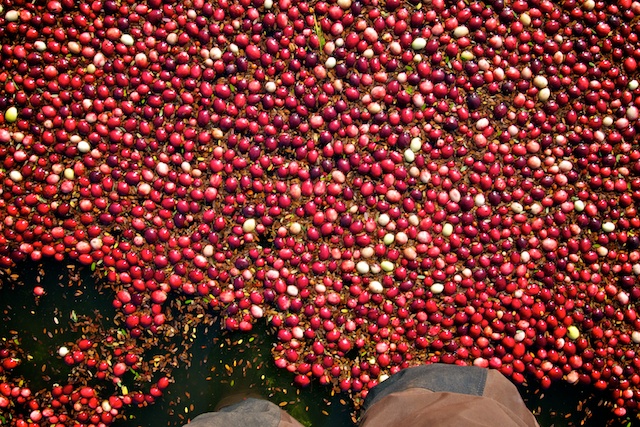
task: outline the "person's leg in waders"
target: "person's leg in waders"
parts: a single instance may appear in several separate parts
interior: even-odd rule
[[[228,406],[225,406],[215,412],[204,413],[196,417],[186,426],[191,427],[303,427],[301,424],[275,404],[263,399],[250,397]]]
[[[525,405],[516,387],[498,371],[470,366],[463,366],[440,364],[431,364],[403,370],[371,389],[366,399],[359,427],[406,427],[410,426],[427,427],[461,426],[466,427],[511,426],[534,427],[538,426],[535,418]]]
[[[515,386],[497,371],[469,366],[433,364],[403,370],[370,390],[365,403],[359,427],[443,427],[447,426],[478,427],[508,426],[537,427],[536,419],[526,407]],[[273,403],[261,399],[249,398],[215,412],[203,414],[195,418],[187,427],[297,427],[302,425]]]

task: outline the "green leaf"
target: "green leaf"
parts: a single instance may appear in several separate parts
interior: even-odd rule
[[[319,46],[322,51],[324,47],[326,42],[322,28],[314,14],[314,30],[316,33],[319,39],[320,46]]]
[[[134,368],[129,368],[130,371],[134,376],[135,381],[136,379],[137,381],[140,376],[140,373],[133,369]]]

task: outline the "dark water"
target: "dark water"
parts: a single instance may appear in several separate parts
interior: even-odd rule
[[[110,298],[99,292],[88,272],[75,272],[62,263],[51,262],[42,265],[26,264],[19,266],[14,272],[18,277],[18,283],[4,277],[0,294],[0,306],[2,310],[2,321],[0,325],[0,335],[3,340],[19,340],[21,346],[33,359],[24,361],[14,372],[29,379],[32,390],[41,389],[52,383],[66,383],[70,369],[57,355],[59,347],[84,337],[81,325],[74,332],[69,325],[78,323],[85,316],[99,323],[109,325],[115,313],[110,303]],[[38,285],[46,289],[46,295],[36,298],[31,291]],[[85,286],[79,286],[77,279],[82,276]]]
[[[235,345],[228,345],[226,339],[217,341],[214,345],[203,333],[198,339],[191,352],[193,356],[191,367],[177,370],[173,373],[176,383],[169,388],[165,396],[155,405],[134,412],[135,419],[114,424],[119,427],[150,426],[180,426],[189,419],[201,413],[213,410],[223,397],[236,394],[243,395],[261,396],[279,404],[306,426],[341,426],[354,425],[350,420],[350,407],[346,404],[347,396],[330,396],[327,388],[315,385],[300,391],[291,386],[291,376],[285,372],[276,368],[271,362],[268,341],[262,336],[237,336],[228,341]]]
[[[258,325],[254,333],[248,334],[222,332],[217,324],[209,327],[198,326],[190,352],[190,363],[172,371],[171,376],[175,381],[154,405],[127,411],[128,419],[115,422],[115,427],[180,426],[200,413],[211,411],[226,396],[237,394],[262,396],[280,405],[306,426],[353,426],[351,406],[347,395],[333,395],[328,387],[315,384],[301,391],[291,385],[292,375],[275,367],[270,354],[272,339],[263,325]],[[110,328],[115,312],[111,305],[112,295],[99,290],[89,269],[78,270],[61,263],[49,262],[41,265],[25,264],[16,269],[14,279],[4,278],[0,292],[0,306],[2,310],[0,337],[3,341],[17,339],[32,358],[21,365],[16,372],[29,380],[32,390],[49,387],[55,382],[67,383],[70,370],[57,355],[58,348],[83,336],[83,328],[78,326],[86,316],[96,322],[101,322],[105,329]],[[541,391],[536,387],[519,386],[520,390],[528,406],[534,413],[542,426],[566,426],[639,425],[627,419],[623,423],[612,420],[611,410],[603,404],[606,394],[598,394],[587,388],[558,383],[547,390]],[[41,298],[35,298],[31,290],[38,284],[48,292]]]
[[[152,426],[180,426],[200,413],[213,410],[223,398],[237,394],[262,396],[280,405],[305,425],[322,426],[353,425],[347,395],[332,395],[329,388],[315,384],[301,391],[291,385],[292,375],[274,366],[270,353],[271,339],[264,325],[257,325],[255,333],[249,334],[223,332],[216,323],[211,327],[199,326],[190,350],[190,365],[184,364],[170,373],[174,382],[156,404],[128,410],[126,414],[130,419],[117,421],[113,425],[117,427]],[[49,262],[42,265],[24,264],[15,269],[16,280],[4,278],[0,292],[0,306],[3,310],[0,325],[0,337],[4,340],[19,340],[20,344],[33,359],[22,363],[14,372],[27,378],[32,390],[49,387],[55,383],[66,384],[71,370],[57,355],[58,349],[84,337],[81,326],[75,333],[70,326],[86,317],[101,323],[106,330],[111,327],[115,312],[111,305],[114,296],[99,289],[88,268],[78,270],[62,263]],[[32,291],[37,284],[46,289],[45,296],[36,298]]]

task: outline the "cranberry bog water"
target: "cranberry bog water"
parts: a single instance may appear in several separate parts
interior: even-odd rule
[[[0,257],[3,321],[0,348],[0,411],[6,425],[145,425],[145,418],[175,426],[214,406],[226,389],[261,390],[313,426],[355,418],[369,390],[403,368],[426,363],[454,363],[498,370],[518,385],[543,424],[595,422],[622,426],[637,420],[640,394],[639,231],[640,170],[639,1],[463,1],[374,0],[300,1],[289,0],[7,1],[0,2]]]

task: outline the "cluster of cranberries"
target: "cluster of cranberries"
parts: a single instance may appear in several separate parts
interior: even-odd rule
[[[130,340],[143,344],[176,332],[166,320],[193,306],[219,313],[227,329],[249,331],[260,317],[275,329],[274,363],[291,372],[300,387],[315,381],[361,397],[389,375],[411,365],[438,362],[496,368],[516,382],[533,377],[543,388],[560,379],[609,391],[616,416],[635,414],[640,406],[640,320],[637,309],[640,293],[640,148],[637,143],[640,126],[640,2],[588,0],[490,0],[484,1],[404,0],[224,0],[146,1],[4,0],[0,14],[0,218],[0,266],[9,270],[25,260],[74,260],[104,273],[116,296],[113,302]],[[0,349],[0,407],[14,425],[106,425],[122,414],[121,406],[151,403],[169,383],[167,365],[153,373],[160,379],[145,392],[112,391],[122,375],[142,364],[145,354],[100,337],[60,348],[58,356],[71,366],[83,366],[69,384],[33,393],[11,373],[20,361],[17,348]],[[90,377],[107,385],[87,386]]]

